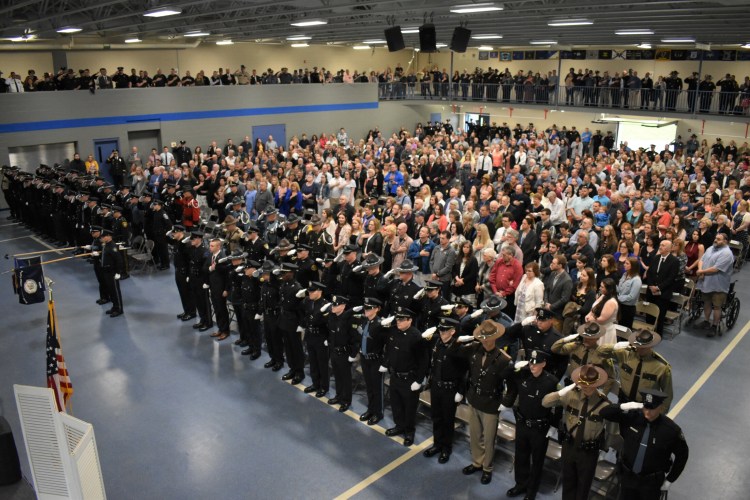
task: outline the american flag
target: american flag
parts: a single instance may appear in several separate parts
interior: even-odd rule
[[[65,411],[68,402],[73,393],[73,388],[69,377],[56,328],[57,319],[53,300],[48,300],[48,307],[47,338],[46,346],[47,358],[47,384],[54,392],[57,405],[59,411]]]

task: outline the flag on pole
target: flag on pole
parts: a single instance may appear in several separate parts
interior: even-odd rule
[[[53,300],[48,300],[48,307],[47,338],[46,346],[47,358],[47,384],[54,392],[57,405],[59,411],[66,411],[66,407],[73,393],[73,387],[66,366],[59,339],[57,332],[56,319],[56,314]]]
[[[19,302],[26,305],[43,302],[45,297],[45,283],[41,257],[37,256],[29,258],[14,258],[14,270],[13,281],[14,291],[19,297]]]

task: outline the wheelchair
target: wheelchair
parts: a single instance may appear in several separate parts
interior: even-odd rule
[[[740,301],[736,296],[735,287],[737,282],[735,279],[730,285],[726,300],[722,308],[722,318],[727,330],[731,329],[736,323],[740,309]],[[701,291],[696,288],[691,299],[689,309],[688,323],[689,323],[701,317],[704,309],[704,304]]]

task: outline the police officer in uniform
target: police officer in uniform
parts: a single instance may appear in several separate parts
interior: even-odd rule
[[[445,464],[449,460],[452,450],[456,410],[466,392],[466,378],[468,370],[468,364],[465,359],[449,354],[451,346],[456,342],[458,321],[445,315],[438,319],[437,325],[428,328],[422,333],[422,337],[430,341],[436,329],[440,334],[432,349],[431,364],[429,376],[429,383],[434,442],[432,446],[423,452],[424,457],[431,457],[439,453],[438,463]]]
[[[542,406],[542,399],[547,395],[557,390],[557,379],[549,372],[544,369],[550,355],[542,351],[533,350],[528,361],[520,361],[515,364],[516,369],[509,381],[500,411],[513,407],[516,423],[515,455],[514,462],[515,486],[507,491],[507,496],[513,497],[525,494],[524,500],[534,500],[540,483],[548,443],[547,434],[553,419],[553,414],[551,410]]]
[[[469,361],[469,381],[466,395],[470,410],[470,439],[472,463],[462,469],[463,475],[470,475],[482,470],[481,484],[490,484],[492,476],[495,443],[499,418],[498,409],[502,401],[503,385],[512,372],[513,368],[512,360],[508,354],[497,348],[496,341],[505,334],[505,328],[500,324],[491,320],[485,320],[474,330],[473,335],[465,335],[459,336],[456,343],[451,346],[450,352]]]
[[[113,205],[112,208],[113,218],[112,222],[113,240],[116,244],[119,252],[120,251],[124,266],[122,278],[120,279],[127,279],[129,276],[129,266],[127,256],[127,250],[125,247],[129,244],[131,236],[130,225],[127,220],[123,217],[123,208],[118,205]]]
[[[262,319],[260,306],[261,290],[259,279],[256,274],[261,267],[261,263],[252,259],[248,259],[244,268],[242,271],[243,275],[240,285],[241,289],[241,295],[242,321],[239,325],[240,333],[240,342],[238,345],[245,348],[240,354],[250,356],[250,360],[257,360],[261,355],[262,340],[261,335],[262,324],[260,320]]]
[[[364,287],[363,289],[364,278],[361,272],[356,272],[354,270],[362,271],[359,263],[358,256],[359,246],[350,244],[343,247],[343,260],[336,265],[337,283],[336,291],[340,294],[346,296],[350,302],[352,306],[357,306],[362,305],[363,299]]]
[[[664,403],[667,411],[671,405],[673,397],[671,366],[661,355],[652,350],[660,342],[662,337],[658,334],[645,329],[634,332],[629,336],[629,340],[610,345],[601,346],[600,351],[603,355],[612,359],[617,363],[620,373],[620,389],[617,401],[621,403],[633,401],[642,402],[640,391],[647,389],[656,389],[660,390],[668,395]]]
[[[168,241],[174,248],[175,281],[182,306],[183,312],[176,317],[183,321],[188,321],[196,317],[196,307],[193,295],[191,292],[188,278],[190,274],[190,257],[191,253],[190,236],[186,236],[185,229],[182,225],[175,225],[168,234],[169,239]]]
[[[543,397],[542,405],[547,408],[563,406],[564,414],[559,430],[560,441],[562,442],[562,500],[582,500],[588,498],[596,467],[600,450],[604,443],[605,425],[601,413],[611,402],[597,389],[605,384],[608,377],[603,369],[588,363],[574,371],[571,377],[574,383]]]
[[[189,275],[185,278],[189,285],[191,294],[199,316],[199,322],[193,325],[193,328],[203,332],[207,330],[213,326],[212,316],[209,295],[209,288],[204,270],[208,255],[207,250],[203,243],[203,232],[199,231],[194,231],[190,234],[189,245],[190,247],[187,253],[189,257]]]
[[[483,310],[478,309],[470,313],[471,305],[464,297],[458,297],[455,303],[442,306],[442,309],[449,314],[452,312],[453,317],[459,321],[458,330],[459,335],[472,335],[476,327],[482,322]],[[504,343],[506,340],[504,335],[499,342]]]
[[[419,310],[419,304],[413,297],[420,291],[420,287],[413,281],[414,273],[418,271],[418,268],[411,260],[405,259],[398,268],[392,271],[398,274],[398,279],[392,280],[389,290],[388,310],[393,314],[400,307],[410,309]],[[390,270],[384,277],[389,278]]]
[[[551,347],[552,354],[566,356],[569,360],[567,370],[568,375],[581,366],[588,364],[593,364],[602,368],[608,373],[608,382],[602,386],[602,392],[607,393],[615,382],[615,376],[614,365],[611,359],[602,355],[597,342],[604,334],[604,330],[596,322],[590,322],[579,326],[577,332],[556,341]]]
[[[278,211],[274,206],[268,206],[259,219],[259,226],[263,240],[268,243],[271,248],[275,248],[283,237],[283,226],[281,223]]]
[[[360,421],[366,421],[368,425],[376,425],[383,417],[384,402],[383,397],[383,374],[378,370],[383,363],[384,352],[388,334],[388,328],[381,325],[381,320],[378,316],[384,303],[377,298],[365,296],[364,301],[364,318],[358,330],[361,336],[360,344],[360,357],[367,396],[367,410],[359,416]]]
[[[100,240],[102,228],[99,226],[90,226],[90,234],[93,239],[90,245],[85,245],[83,248],[91,253],[91,261],[93,265],[95,274],[98,284],[100,298],[95,302],[101,306],[108,303],[112,300],[109,294],[110,291],[104,280],[101,267],[101,258],[102,244]]]
[[[301,305],[301,300],[304,296],[304,292],[301,286],[295,279],[295,274],[298,269],[296,264],[288,262],[283,262],[280,268],[281,284],[279,288],[279,303],[282,315],[278,318],[278,326],[283,338],[283,346],[289,371],[282,376],[282,380],[290,380],[294,386],[300,383],[305,379],[304,366],[304,352],[301,335],[304,331],[300,324],[302,310]]]
[[[360,272],[364,273],[363,291],[363,296],[368,297],[373,297],[378,299],[382,302],[387,298],[389,282],[384,277],[381,271],[381,266],[384,260],[381,256],[371,254],[359,264],[359,271],[356,267],[354,272]]]
[[[666,409],[665,402],[668,397],[666,393],[653,389],[645,389],[640,392],[642,402],[632,402],[609,406],[601,411],[601,415],[606,419],[618,422],[624,443],[621,459],[621,497],[636,500],[657,500],[662,498],[662,492],[668,491],[669,487],[681,474],[688,460],[689,450],[681,429],[672,419],[662,414]]]
[[[306,235],[306,243],[311,246],[312,250],[311,252],[313,259],[322,259],[329,253],[333,253],[333,242],[332,237],[328,232],[323,229],[322,224],[323,220],[321,216],[317,214],[312,216],[310,221],[311,229]]]
[[[278,265],[284,262],[291,263],[296,263],[296,250],[291,242],[284,238],[279,241],[276,247],[269,252],[269,258],[273,259]]]
[[[151,205],[153,212],[151,222],[151,237],[154,242],[154,256],[157,262],[157,270],[165,270],[169,268],[169,256],[166,233],[171,229],[172,223],[167,212],[163,210],[163,203],[159,200],[154,200]]]
[[[119,281],[123,272],[123,267],[122,258],[116,246],[112,240],[112,231],[107,229],[102,229],[100,238],[102,243],[101,258],[101,276],[108,294],[112,303],[112,308],[106,311],[109,316],[113,318],[123,314],[123,307],[122,298]]]
[[[241,250],[243,241],[245,237],[245,233],[237,227],[237,220],[231,215],[227,215],[222,225],[225,232],[225,243],[228,247],[228,251],[232,253]]]
[[[415,312],[405,307],[397,306],[395,313],[396,327],[390,329],[383,365],[379,369],[381,373],[390,372],[390,394],[393,417],[395,426],[386,430],[386,436],[404,435],[404,446],[411,446],[414,441],[417,408],[422,384],[427,374],[429,359],[428,343],[422,338],[420,333],[413,325],[416,316]],[[395,317],[389,317],[381,321],[381,326],[390,327]]]
[[[320,398],[326,395],[329,389],[330,378],[329,373],[329,350],[328,315],[330,311],[330,303],[323,299],[324,285],[317,281],[311,281],[307,287],[307,297],[303,302],[303,313],[302,324],[305,330],[305,340],[310,366],[310,372],[312,380],[312,384],[304,389],[304,393],[315,393],[316,397]]]
[[[279,371],[283,367],[284,361],[284,349],[282,333],[279,329],[279,318],[281,314],[279,288],[279,283],[275,277],[279,271],[271,260],[266,260],[262,265],[259,274],[261,285],[261,304],[263,312],[263,324],[267,348],[270,358],[270,360],[264,364],[264,368],[270,368],[274,371]]]
[[[268,244],[259,236],[260,229],[255,221],[251,221],[248,225],[244,243],[244,249],[248,255],[249,259],[259,262],[263,262],[266,258],[268,254],[269,248]]]
[[[563,356],[552,353],[552,345],[557,341],[561,339],[560,335],[554,327],[553,322],[555,315],[553,311],[545,308],[536,308],[537,316],[526,318],[520,323],[515,324],[508,329],[507,333],[511,338],[520,340],[521,345],[525,352],[524,355],[527,360],[532,350],[543,351],[552,355],[545,368],[560,380],[565,371],[567,366],[567,359]]]
[[[355,360],[359,348],[358,319],[354,317],[354,309],[346,309],[349,302],[348,298],[340,295],[334,295],[331,301],[330,311],[327,316],[328,322],[330,355],[336,390],[335,396],[327,401],[329,405],[339,405],[339,412],[344,412],[348,410],[351,404],[352,396],[352,364]]]
[[[299,245],[300,241],[300,236],[302,233],[303,229],[299,227],[299,223],[301,219],[297,214],[290,214],[284,223],[283,237],[292,243],[295,247]]]
[[[297,280],[303,287],[307,288],[311,282],[318,281],[320,277],[317,264],[310,256],[311,247],[306,244],[299,244],[296,249],[296,263],[299,268],[297,275]]]
[[[233,344],[242,347],[246,347],[247,343],[242,341],[244,338],[242,330],[245,313],[243,306],[242,289],[242,281],[244,277],[245,262],[246,254],[239,249],[229,255],[225,259],[232,265],[227,271],[229,286],[229,294],[228,298],[232,306],[240,335]]]
[[[421,329],[426,330],[438,326],[442,317],[450,315],[450,311],[443,310],[442,306],[449,304],[447,300],[440,293],[442,282],[426,278],[424,288],[416,294],[415,299],[418,298],[421,312],[418,323]]]

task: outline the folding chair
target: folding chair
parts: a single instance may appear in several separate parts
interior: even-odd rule
[[[670,340],[681,333],[684,317],[687,313],[692,295],[694,291],[695,285],[693,281],[686,278],[683,293],[672,296],[671,304],[676,310],[668,310],[665,314],[665,332],[669,329],[670,336]]]
[[[633,322],[633,330],[642,329],[655,330],[660,310],[657,305],[649,302],[639,301],[636,305],[636,318]]]
[[[557,493],[562,481],[562,467],[561,463],[562,451],[562,446],[556,435],[554,439],[551,437],[548,441],[548,445],[545,457],[546,456],[558,470],[556,470],[556,483],[553,491]]]
[[[155,263],[152,251],[153,251],[154,245],[153,240],[145,240],[145,241],[142,253],[135,254],[131,256],[136,263],[140,264],[140,268],[137,270],[144,270],[148,268],[149,263],[155,267]],[[135,266],[132,271],[136,271]]]

